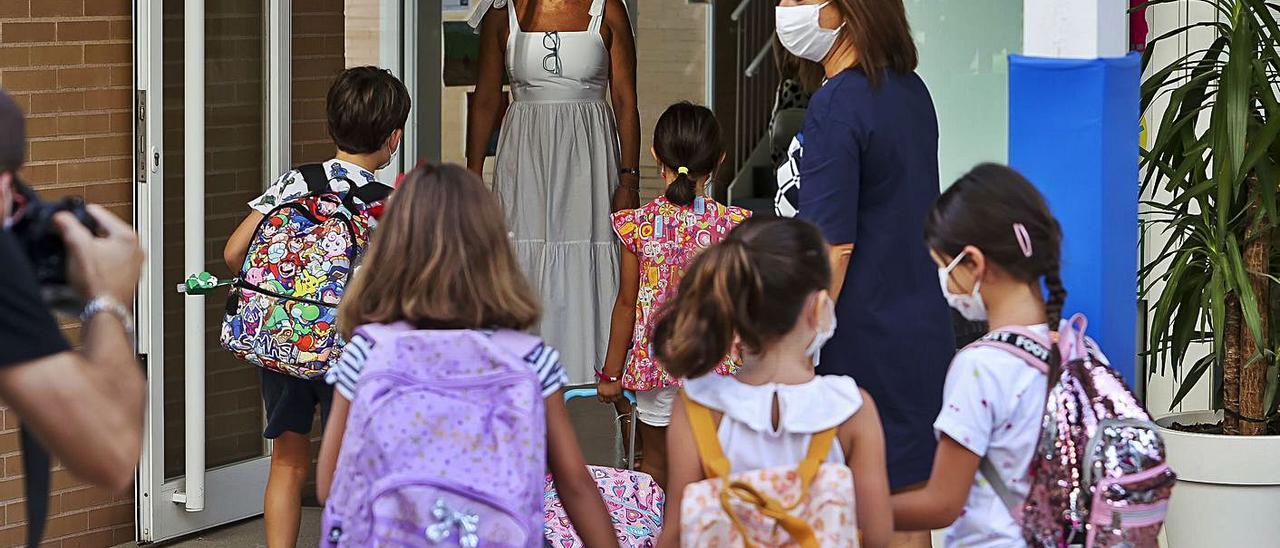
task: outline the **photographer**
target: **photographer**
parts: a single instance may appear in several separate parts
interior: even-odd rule
[[[0,210],[5,226],[0,233],[0,399],[16,412],[27,429],[75,475],[119,494],[130,487],[141,448],[145,382],[132,342],[133,304],[143,255],[131,226],[97,205],[87,206],[88,217],[97,224],[97,235],[72,213],[60,212],[52,217],[52,230],[60,234],[66,249],[66,276],[70,286],[85,304],[82,320],[82,349],[73,351],[61,335],[57,322],[41,297],[42,291],[15,223],[18,214],[13,201],[21,196],[17,175],[25,154],[25,124],[21,110],[7,94],[0,90]]]

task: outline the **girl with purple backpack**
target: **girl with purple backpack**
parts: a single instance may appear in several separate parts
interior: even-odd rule
[[[1039,438],[1049,378],[1045,371],[1029,366],[1023,357],[1000,348],[978,343],[956,353],[946,377],[942,409],[934,425],[939,441],[931,477],[923,489],[893,496],[895,524],[900,531],[948,528],[945,546],[1024,546],[1023,530],[1002,499],[1025,499],[1031,486],[1029,466]],[[1040,193],[1023,176],[1005,166],[984,163],[963,176],[940,196],[926,222],[926,241],[939,268],[940,285],[948,303],[969,321],[986,321],[995,332],[1022,332],[1046,341],[1057,340],[1066,292],[1059,277],[1061,229]],[[1045,363],[1059,363],[1058,346],[1052,343]],[[995,487],[987,477],[1000,482]]]
[[[323,519],[322,546],[419,545],[426,539],[447,545],[543,546],[543,475],[549,469],[576,531],[589,546],[618,546],[613,526],[577,443],[560,391],[567,379],[557,351],[537,338],[521,333],[538,322],[540,304],[516,263],[498,201],[477,176],[456,165],[423,166],[411,171],[387,206],[363,264],[347,291],[339,312],[339,325],[349,344],[326,378],[337,388],[318,463],[318,496],[327,502]]]

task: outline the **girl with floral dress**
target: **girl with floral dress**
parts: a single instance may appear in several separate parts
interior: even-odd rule
[[[598,387],[601,400],[615,403],[624,389],[636,391],[640,441],[646,451],[640,468],[666,486],[665,432],[680,381],[667,373],[655,359],[648,335],[663,304],[673,297],[686,268],[700,252],[724,239],[730,231],[749,216],[748,210],[721,205],[704,193],[707,182],[725,154],[719,126],[711,110],[683,101],[668,108],[656,123],[652,152],[668,185],[665,194],[637,209],[620,211],[612,215],[613,227],[622,244],[620,267],[620,289],[614,306],[608,350]],[[726,355],[716,371],[732,375],[736,359]]]

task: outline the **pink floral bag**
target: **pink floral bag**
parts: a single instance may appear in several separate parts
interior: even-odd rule
[[[859,546],[852,472],[847,466],[822,462],[833,444],[836,428],[814,434],[806,456],[796,468],[772,468],[734,474],[718,440],[716,424],[709,409],[685,396],[686,409],[707,479],[688,485],[684,491],[681,510],[681,545],[715,548],[766,546],[816,548]]]
[[[612,521],[621,547],[628,548],[649,548],[655,546],[663,522],[664,492],[648,474],[622,469],[592,465],[587,468],[599,488]],[[576,548],[586,546],[575,531],[555,488],[552,478],[548,474],[544,494],[544,534],[548,543],[556,548]]]

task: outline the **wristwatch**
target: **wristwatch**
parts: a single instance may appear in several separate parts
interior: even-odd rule
[[[619,175],[633,175],[639,177],[641,174],[640,170],[636,168],[621,168],[619,171]]]
[[[598,381],[603,382],[611,383],[615,383],[620,382],[621,379],[620,376],[608,376],[603,373],[603,371],[596,371],[595,375]]]
[[[80,317],[82,324],[86,324],[94,317],[100,313],[108,313],[118,318],[123,326],[129,339],[133,341],[135,334],[135,325],[134,316],[127,307],[110,297],[100,296],[91,300],[84,308]]]

